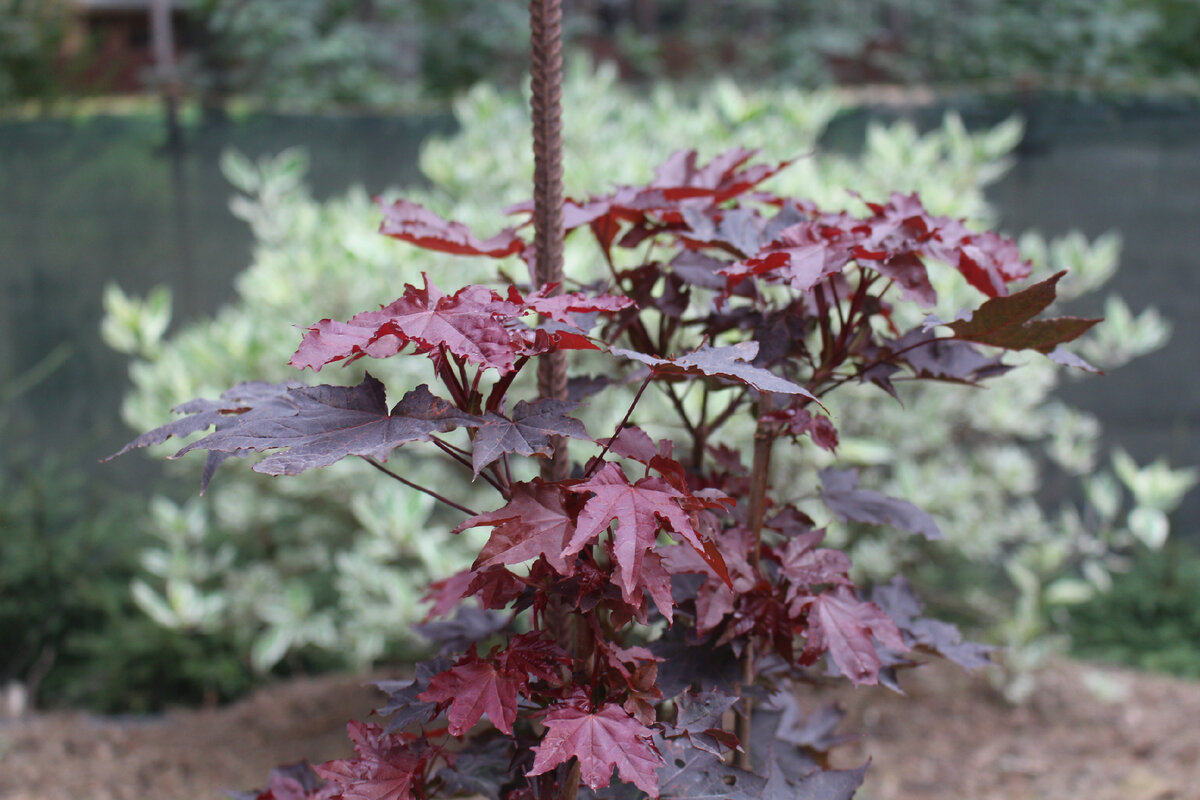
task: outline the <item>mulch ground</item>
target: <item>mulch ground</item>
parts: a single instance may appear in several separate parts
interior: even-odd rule
[[[905,675],[905,696],[880,689],[838,690],[833,695],[849,711],[843,730],[863,732],[863,738],[834,752],[834,766],[851,768],[870,758],[872,765],[858,798],[877,800],[1200,800],[1200,683],[1063,660],[1046,671],[1029,702],[1018,708],[1005,703],[983,674],[969,675],[948,664],[933,664]],[[158,717],[106,718],[75,712],[57,712],[0,722],[0,800],[218,800],[226,789],[248,789],[263,783],[271,766],[305,759],[314,762],[350,755],[343,728],[346,718],[365,718],[381,696],[362,679],[342,676],[305,679],[272,686],[232,706],[211,710],[180,710]]]

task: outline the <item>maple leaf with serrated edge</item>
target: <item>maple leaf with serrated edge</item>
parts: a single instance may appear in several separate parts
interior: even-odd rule
[[[511,227],[485,240],[478,240],[466,226],[461,223],[447,220],[415,203],[402,199],[389,203],[376,199],[384,216],[380,229],[381,233],[413,244],[426,249],[461,255],[484,255],[496,258],[501,258],[522,253],[526,248],[526,243]]]
[[[872,640],[872,635],[892,651],[903,652],[908,649],[901,634],[894,621],[874,603],[860,601],[848,587],[839,586],[815,596],[799,597],[792,604],[792,616],[799,616],[801,612],[807,611],[805,635],[806,643],[802,659],[809,664],[827,650],[840,671],[855,685],[876,685],[881,662]]]
[[[156,428],[134,439],[117,452],[102,460],[106,462],[133,449],[160,444],[173,436],[181,438],[214,425],[218,431],[237,424],[241,415],[253,408],[266,409],[273,406],[285,411],[291,407],[287,400],[289,390],[303,388],[304,384],[294,381],[280,383],[250,382],[240,384],[222,393],[219,400],[195,399],[174,408],[172,412],[189,415],[181,419]],[[205,491],[217,468],[232,454],[209,450],[201,478],[201,495]]]
[[[547,731],[540,744],[532,748],[536,754],[533,766],[526,774],[532,776],[542,774],[574,757],[579,759],[581,781],[594,790],[610,785],[614,767],[621,779],[632,783],[652,797],[659,797],[658,779],[655,771],[663,762],[652,742],[653,730],[639,722],[616,703],[605,703],[592,711],[582,690],[568,700],[551,706],[543,719]]]
[[[478,424],[479,419],[464,413],[431,394],[424,384],[406,394],[389,413],[382,383],[368,374],[356,387],[322,385],[311,387],[290,388],[264,405],[238,411],[229,424],[179,450],[172,458],[177,458],[193,450],[206,450],[241,456],[253,451],[281,449],[255,464],[253,470],[272,475],[295,475],[354,455],[386,461],[392,450],[407,443],[430,440],[434,433],[446,432],[460,426]]]
[[[314,767],[321,777],[331,782],[338,798],[342,800],[406,800],[416,797],[413,787],[415,782],[423,781],[425,769],[431,756],[431,747],[422,740],[408,741],[398,735],[384,734],[379,726],[355,721],[347,724],[347,731],[359,758],[329,761]]]
[[[289,364],[301,369],[308,367],[317,370],[329,363],[366,356],[384,358],[395,355],[412,343],[418,353],[438,354],[443,346],[450,354],[506,374],[513,369],[516,356],[525,343],[519,332],[505,325],[525,311],[486,287],[472,285],[463,288],[450,297],[446,295],[424,274],[424,288],[407,285],[402,296],[380,310],[360,313],[344,323],[326,319],[308,328]]]
[[[477,658],[473,647],[464,661],[434,677],[428,688],[417,697],[422,701],[448,705],[447,716],[449,733],[454,736],[463,736],[486,714],[494,727],[511,736],[516,718],[518,693],[525,681],[525,675],[498,670],[493,663]]]
[[[878,492],[858,487],[858,473],[856,469],[838,470],[830,468],[820,471],[822,486],[820,497],[827,507],[843,521],[850,520],[875,525],[888,525],[921,535],[930,540],[941,539],[945,537],[931,515],[907,501],[889,497]]]
[[[1047,319],[1033,319],[1036,315],[1049,306],[1056,298],[1055,286],[1066,272],[1061,271],[1047,279],[1008,296],[991,298],[966,318],[946,323],[957,339],[1013,350],[1032,349],[1045,354],[1055,350],[1059,345],[1077,338],[1101,320],[1067,317]]]
[[[849,558],[843,551],[815,547],[824,539],[824,530],[817,530],[800,534],[777,549],[781,575],[787,578],[790,585],[787,596],[790,601],[796,596],[807,591],[808,587],[824,584],[853,586],[848,576],[852,564]]]
[[[592,493],[578,517],[576,530],[563,553],[564,558],[573,556],[589,545],[598,541],[599,535],[615,520],[618,524],[613,536],[613,555],[621,570],[620,583],[626,602],[632,602],[642,579],[644,556],[655,545],[659,528],[663,526],[691,547],[716,569],[723,570],[725,565],[713,548],[706,547],[695,529],[691,517],[677,501],[688,499],[686,495],[661,478],[653,477],[644,478],[631,485],[620,466],[609,462],[588,481],[569,487],[568,491],[581,494]]]
[[[703,347],[691,353],[674,358],[662,358],[620,348],[610,348],[613,355],[638,361],[649,366],[655,374],[670,376],[704,375],[723,378],[767,392],[801,395],[815,401],[816,397],[803,387],[779,377],[770,371],[753,366],[750,362],[757,356],[759,345],[754,341],[744,341],[733,345],[714,347]]]
[[[545,398],[534,402],[518,401],[510,417],[491,412],[485,413],[472,444],[472,459],[475,476],[489,465],[509,452],[525,456],[539,455],[550,456],[552,448],[552,437],[566,437],[591,441],[582,421],[567,415],[580,405],[549,398]]]
[[[454,529],[455,533],[474,527],[491,526],[494,530],[473,565],[473,570],[482,570],[495,565],[516,565],[542,555],[559,574],[570,577],[574,571],[573,562],[565,552],[576,525],[565,507],[562,488],[535,478],[532,482],[512,484],[510,500],[504,507],[469,518]]]
[[[515,287],[510,288],[509,295],[510,300],[532,311],[562,323],[582,328],[582,326],[574,314],[606,313],[611,314],[631,307],[635,304],[631,298],[623,296],[601,295],[589,295],[577,292],[552,294],[557,284],[547,284],[534,292],[522,297]]]
[[[675,723],[670,729],[670,739],[685,735],[694,747],[720,756],[727,750],[741,750],[737,738],[722,728],[722,715],[740,700],[737,696],[713,690],[700,693],[686,691],[675,698],[677,713]]]

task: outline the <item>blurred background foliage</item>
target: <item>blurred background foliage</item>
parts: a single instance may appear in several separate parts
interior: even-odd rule
[[[619,64],[624,80],[701,80],[717,72],[738,79],[812,88],[830,83],[978,84],[1021,89],[1048,87],[1098,88],[1167,83],[1195,88],[1200,67],[1200,8],[1191,0],[848,0],[836,4],[807,0],[565,0],[567,47]],[[230,97],[251,97],[271,108],[324,111],[335,107],[390,108],[449,97],[483,79],[513,88],[524,74],[528,36],[525,4],[516,0],[274,0],[266,4],[239,0],[173,0],[182,17],[177,25],[183,83],[211,110],[219,110]],[[0,0],[0,104],[26,99],[47,100],[83,89],[105,91],[114,78],[96,63],[111,54],[104,42],[73,25],[70,0]]]
[[[410,658],[425,646],[411,630],[426,583],[466,565],[477,542],[447,538],[456,519],[352,462],[283,482],[228,465],[202,500],[189,488],[146,499],[107,492],[69,457],[10,451],[0,468],[0,628],[4,634],[0,679],[24,681],[40,704],[131,710],[230,699],[270,676]],[[985,90],[1171,88],[1193,93],[1200,84],[1200,6],[1191,0],[863,0],[834,4],[795,0],[567,0],[569,51],[589,53],[607,66],[575,61],[565,91],[569,195],[648,180],[654,167],[679,146],[698,146],[706,157],[736,145],[762,148],[767,159],[807,153],[771,186],[835,209],[854,205],[847,188],[874,199],[894,190],[919,192],[930,209],[987,225],[996,221],[982,191],[1009,167],[1023,131],[1016,119],[971,133],[953,113],[926,133],[907,123],[869,126],[861,153],[819,152],[818,142],[844,103],[824,88],[834,83],[968,84]],[[1044,659],[1065,650],[1186,673],[1198,632],[1195,552],[1169,538],[1170,516],[1196,475],[1105,450],[1098,420],[1053,398],[1066,375],[1038,360],[983,393],[952,386],[913,387],[902,410],[881,394],[846,392],[837,397],[841,464],[856,464],[871,487],[910,499],[937,515],[950,539],[935,545],[848,526],[830,533],[852,552],[863,579],[900,569],[922,588],[935,610],[1008,647],[1004,688],[1013,700],[1024,696]],[[360,108],[380,112],[450,103],[460,132],[428,140],[420,154],[424,184],[403,194],[487,234],[499,227],[502,208],[527,197],[531,157],[523,147],[500,151],[495,142],[526,142],[528,121],[520,86],[527,51],[526,4],[509,0],[175,0],[187,17],[179,32],[185,88],[206,112],[220,116],[237,102],[296,113]],[[132,364],[122,415],[134,431],[156,426],[184,399],[215,394],[240,380],[297,378],[286,362],[298,341],[294,324],[349,315],[391,299],[426,270],[448,285],[493,278],[493,266],[407,248],[376,234],[377,211],[362,188],[318,202],[309,191],[302,150],[255,160],[228,151],[221,167],[236,192],[230,208],[254,232],[254,261],[237,279],[234,301],[202,319],[179,320],[182,300],[164,289],[133,297],[113,283],[104,293],[103,339]],[[104,42],[79,38],[68,0],[0,0],[0,106],[50,109],[111,86],[95,62]],[[1064,300],[1097,297],[1120,263],[1120,237],[1025,235],[1020,244],[1041,274],[1070,267]],[[1171,328],[1152,308],[1134,313],[1118,295],[1103,300],[1105,321],[1079,351],[1109,370],[1163,346]],[[7,412],[64,364],[53,353],[0,392],[0,431],[23,423]],[[428,378],[421,363],[368,365],[395,391]],[[825,457],[804,448],[790,465],[800,490]],[[598,265],[592,248],[570,241],[567,260],[583,272]],[[952,316],[966,292],[945,274],[937,287]],[[419,466],[434,484],[458,481],[431,460]],[[307,380],[355,382],[362,364]],[[170,470],[192,482],[200,468],[187,459]],[[593,409],[588,426],[599,432],[614,421]],[[396,455],[398,469],[414,468],[407,452]]]

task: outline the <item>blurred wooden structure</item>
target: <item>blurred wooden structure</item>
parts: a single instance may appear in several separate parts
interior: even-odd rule
[[[148,77],[159,62],[156,58],[154,28],[152,21],[154,7],[160,3],[156,0],[69,0],[72,16],[70,31],[64,42],[61,54],[64,60],[77,63],[82,55],[82,65],[74,79],[84,89],[117,92],[137,91],[146,87]],[[186,19],[176,3],[169,13],[171,39],[176,42],[186,41]]]

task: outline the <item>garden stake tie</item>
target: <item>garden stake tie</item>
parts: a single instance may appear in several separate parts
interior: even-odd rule
[[[561,104],[563,64],[562,51],[562,0],[530,0],[533,151],[534,155],[534,206],[535,250],[534,285],[561,284],[563,277],[563,150]],[[567,396],[566,352],[559,351],[540,358],[538,366],[538,389],[540,397],[565,400]],[[542,466],[542,478],[548,481],[563,481],[570,473],[564,437],[556,437],[551,440],[552,458]]]

